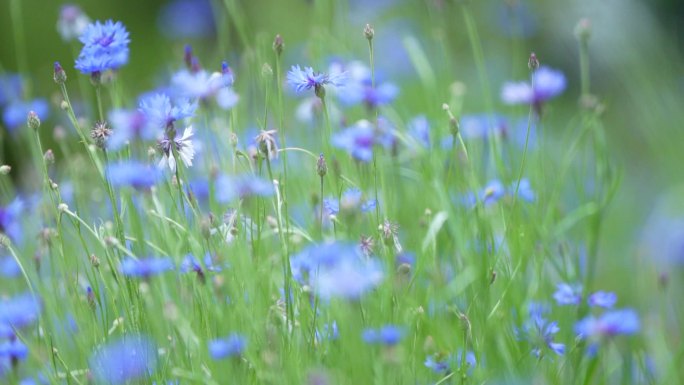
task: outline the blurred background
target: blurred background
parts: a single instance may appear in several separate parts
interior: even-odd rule
[[[527,79],[527,57],[534,51],[542,63],[564,71],[570,88],[553,103],[555,117],[569,117],[578,109],[579,87],[578,49],[574,31],[581,18],[589,19],[591,31],[590,47],[591,91],[605,107],[604,118],[611,157],[624,178],[608,216],[602,246],[606,257],[600,265],[612,286],[623,287],[637,298],[640,292],[626,277],[641,271],[644,285],[656,285],[672,265],[684,266],[684,91],[684,2],[676,0],[583,0],[573,1],[495,0],[471,2],[488,76],[488,85],[480,81],[460,7],[463,1],[433,0],[351,0],[329,1],[301,0],[173,0],[72,0],[92,20],[117,20],[123,22],[132,36],[130,62],[118,73],[126,95],[138,95],[161,85],[171,72],[183,66],[183,47],[190,43],[203,66],[217,71],[223,59],[232,65],[243,105],[249,111],[263,63],[272,60],[271,44],[277,32],[285,38],[285,67],[298,64],[324,68],[331,57],[366,60],[367,44],[361,33],[366,22],[375,26],[378,73],[402,86],[396,110],[406,109],[412,114],[438,112],[442,102],[448,101],[454,82],[461,82],[468,92],[461,112],[478,113],[486,109],[487,95],[491,95],[496,109],[504,107],[497,97],[503,81]],[[58,107],[58,89],[52,80],[53,62],[60,61],[74,83],[69,84],[73,99],[84,99],[83,109],[93,108],[86,77],[72,67],[81,45],[76,41],[65,41],[56,27],[65,3],[55,0],[0,0],[0,72],[7,76],[21,71],[24,82],[19,97],[26,102],[41,97],[47,103],[43,128],[68,123]],[[25,184],[31,168],[23,163],[29,157],[21,148],[24,114],[19,128],[3,122],[1,163],[12,165],[17,184]],[[550,137],[565,138],[572,135],[562,123],[544,127]],[[430,64],[427,72],[407,53],[413,49]],[[423,98],[425,83],[434,97]],[[136,98],[131,97],[126,106],[136,106]]]

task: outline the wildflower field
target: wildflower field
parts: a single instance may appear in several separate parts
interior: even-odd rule
[[[512,384],[684,384],[684,171],[684,116],[683,7],[676,2],[496,0],[339,0],[221,0],[87,1],[1,0],[0,11],[0,384]]]

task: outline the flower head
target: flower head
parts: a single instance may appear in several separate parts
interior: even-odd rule
[[[20,267],[12,256],[5,256],[0,258],[0,276],[7,278],[13,278],[18,276],[22,273]]]
[[[241,334],[233,333],[227,337],[210,341],[208,346],[209,352],[213,359],[217,360],[229,357],[239,356],[242,355],[246,348],[247,344],[247,338]]]
[[[359,61],[355,61],[348,64],[346,68],[347,77],[344,85],[337,94],[339,99],[343,104],[350,105],[354,105],[362,103],[370,108],[373,108],[391,103],[396,98],[399,93],[399,89],[395,84],[387,82],[378,82],[373,88],[371,72],[369,68]]]
[[[219,177],[216,182],[216,198],[218,202],[225,203],[231,202],[237,199],[242,199],[254,196],[262,196],[266,197],[274,194],[274,189],[272,183],[257,176],[246,174],[242,175],[232,176],[224,175]]]
[[[621,310],[608,311],[604,313],[599,317],[589,316],[578,322],[575,326],[575,330],[579,337],[585,339],[595,339],[605,337],[610,337],[622,334],[628,335],[638,332],[640,328],[640,324],[638,315],[633,309],[619,309]]]
[[[32,110],[40,120],[46,119],[49,115],[49,107],[47,102],[43,99],[36,99],[29,101],[24,101],[16,99],[9,103],[5,108],[3,112],[3,122],[10,132],[14,133],[16,129],[27,123],[27,116]]]
[[[138,277],[148,279],[152,276],[174,269],[174,264],[170,258],[158,258],[136,259],[129,258],[122,261],[120,270],[122,274],[131,277]]]
[[[143,140],[150,140],[154,139],[160,134],[161,130],[153,128],[149,125],[145,114],[138,110],[128,110],[118,109],[110,112],[108,116],[112,128],[112,132],[107,141],[106,145],[108,150],[117,150],[121,148],[127,143],[134,139]]]
[[[582,300],[582,288],[580,285],[576,285],[572,286],[568,284],[564,283],[557,284],[557,290],[553,296],[556,301],[558,305],[579,305]]]
[[[139,105],[139,109],[145,116],[151,128],[158,130],[165,130],[173,127],[176,121],[188,118],[193,116],[197,105],[196,103],[192,103],[186,99],[181,99],[176,101],[175,106],[167,94],[161,93],[156,93],[142,98]]]
[[[79,39],[84,45],[76,61],[75,68],[85,74],[94,74],[110,70],[114,70],[124,65],[128,62],[129,50],[128,45],[130,41],[128,32],[121,22],[114,22],[109,20],[104,23],[97,21],[93,24],[89,24]]]
[[[381,344],[389,346],[393,346],[399,343],[404,336],[404,329],[398,326],[392,325],[386,325],[378,329],[365,329],[362,333],[362,339],[369,344]]]
[[[503,85],[501,92],[501,97],[505,104],[527,104],[532,105],[539,110],[544,102],[562,93],[566,87],[566,79],[562,72],[543,66],[533,72],[531,83],[521,82],[508,82]]]
[[[601,307],[609,309],[613,307],[617,301],[617,295],[612,292],[607,292],[599,291],[594,293],[589,296],[587,301],[589,306],[596,307]]]
[[[5,234],[15,243],[21,242],[23,235],[20,219],[24,210],[24,201],[16,197],[8,206],[0,206],[0,234]]]
[[[120,339],[100,347],[94,351],[89,360],[90,370],[97,383],[113,385],[126,384],[139,379],[147,378],[152,375],[156,368],[157,364],[157,349],[154,342],[149,338],[145,336],[134,334],[124,336]]]
[[[64,41],[70,41],[78,38],[84,33],[91,21],[88,16],[84,13],[78,5],[72,4],[65,4],[60,9],[59,18],[57,24],[57,30]]]
[[[536,357],[541,358],[546,349],[553,351],[556,355],[563,355],[565,352],[565,345],[563,344],[554,342],[554,336],[560,331],[557,322],[549,322],[544,316],[547,310],[544,306],[535,303],[531,303],[529,309],[529,318],[521,329],[516,329],[516,334],[519,339],[527,340],[533,347],[532,352]]]
[[[287,82],[298,92],[305,90],[309,90],[313,88],[318,96],[324,95],[323,86],[327,84],[335,86],[339,86],[343,85],[346,76],[342,73],[334,74],[330,75],[322,73],[317,73],[310,67],[306,67],[302,70],[299,65],[296,65],[291,68],[287,75]]]
[[[21,329],[30,325],[38,319],[41,309],[41,304],[39,300],[29,293],[24,293],[0,302],[0,328],[4,328],[7,332],[6,326],[12,329]]]
[[[172,173],[176,171],[176,161],[175,154],[176,152],[186,167],[191,167],[195,152],[194,146],[192,140],[191,140],[194,134],[192,126],[189,126],[185,128],[182,136],[171,139],[166,137],[159,141],[159,147],[162,152],[162,158],[159,163],[159,167],[162,168],[167,164]]]

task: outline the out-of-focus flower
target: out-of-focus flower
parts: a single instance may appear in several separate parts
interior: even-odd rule
[[[80,37],[86,30],[91,21],[88,16],[84,13],[78,5],[72,4],[65,4],[60,8],[60,12],[57,24],[57,30],[64,41],[71,41]]]
[[[216,198],[218,202],[227,203],[234,201],[236,199],[242,199],[254,196],[260,196],[265,197],[273,195],[275,191],[272,183],[257,176],[245,174],[236,176],[221,175],[216,182]]]
[[[358,210],[359,211],[365,213],[369,212],[375,209],[376,203],[374,199],[366,200],[362,200],[362,192],[356,188],[349,188],[342,193],[340,200],[332,197],[323,199],[323,204],[328,215],[337,215],[341,212],[352,213]]]
[[[20,361],[25,359],[28,354],[28,347],[19,339],[14,338],[0,344],[0,358],[5,358],[12,362]]]
[[[562,72],[541,65],[541,67],[533,72],[531,83],[523,82],[508,82],[503,85],[501,92],[501,97],[505,104],[527,104],[532,105],[539,111],[544,102],[558,95],[563,92],[566,86],[566,79]]]
[[[128,258],[122,261],[120,270],[122,274],[131,277],[138,277],[147,279],[153,276],[174,269],[174,264],[170,258],[160,258],[150,257],[152,258],[140,259],[136,259]]]
[[[43,99],[35,99],[27,102],[20,100],[15,100],[9,103],[5,108],[3,112],[3,121],[8,130],[13,133],[19,127],[27,123],[27,115],[33,110],[40,120],[48,119],[49,113],[49,107],[47,102]]]
[[[621,310],[608,311],[604,313],[599,317],[589,316],[578,322],[575,326],[575,330],[579,337],[585,339],[597,339],[611,337],[622,334],[627,335],[634,334],[638,332],[640,328],[640,324],[638,315],[633,309],[619,309]]]
[[[5,256],[0,258],[0,276],[7,278],[13,278],[19,276],[21,273],[20,267],[12,256]]]
[[[367,162],[372,160],[374,145],[380,145],[387,149],[394,149],[396,145],[396,138],[394,134],[394,130],[389,121],[379,116],[377,127],[374,127],[368,120],[361,120],[349,127],[333,135],[332,140],[333,146],[346,150],[352,157],[360,161]]]
[[[23,293],[5,300],[0,300],[0,326],[3,325],[8,326],[13,329],[21,329],[30,325],[38,319],[41,309],[41,302],[30,293]]]
[[[389,346],[393,346],[399,343],[405,334],[404,329],[395,325],[386,325],[378,329],[364,329],[362,333],[362,339],[369,344],[381,344]]]
[[[372,84],[371,70],[359,61],[354,61],[344,66],[346,80],[343,87],[338,90],[337,96],[341,103],[348,105],[354,105],[362,103],[371,108],[373,108],[391,103],[397,96],[400,90],[394,83],[376,81],[375,88]],[[337,71],[339,73],[344,71]]]
[[[146,190],[152,187],[160,180],[161,176],[159,169],[136,161],[131,160],[107,165],[106,172],[112,185],[118,187],[132,187],[138,190]]]
[[[306,67],[302,70],[299,65],[296,65],[291,68],[287,75],[287,81],[292,86],[295,91],[300,92],[306,90],[314,89],[317,96],[321,97],[324,93],[324,85],[343,86],[346,76],[344,73],[327,74],[321,73],[317,73],[310,67]]]
[[[115,22],[109,20],[104,23],[97,21],[93,24],[89,24],[79,39],[84,45],[76,61],[75,68],[85,74],[95,74],[103,72],[107,70],[115,70],[128,63],[129,51],[128,45],[130,42],[129,35],[126,29],[121,22]]]
[[[24,208],[24,201],[16,197],[8,206],[0,206],[0,234],[4,233],[6,235],[15,243],[19,243],[22,241],[23,237],[22,227],[20,221]]]
[[[596,307],[601,307],[609,309],[613,307],[617,301],[617,295],[612,292],[607,292],[599,291],[594,293],[589,296],[587,301],[589,306]]]
[[[158,27],[162,34],[171,39],[182,39],[205,38],[211,37],[215,35],[216,31],[215,21],[210,0],[175,0],[165,5],[161,10],[158,19]]]
[[[152,128],[158,130],[165,130],[174,126],[176,121],[192,117],[197,107],[197,103],[192,103],[186,99],[181,99],[176,101],[175,106],[167,94],[161,93],[156,93],[142,98],[140,102],[139,109],[145,116]]]
[[[515,192],[517,186],[518,189],[518,196],[524,200],[528,202],[535,202],[536,197],[535,193],[531,186],[529,179],[523,177],[520,181],[519,187],[516,180],[508,187],[508,192],[512,197]]]
[[[532,354],[539,358],[543,356],[546,349],[550,350],[559,356],[565,354],[565,345],[563,344],[554,342],[554,337],[560,330],[556,322],[549,322],[544,316],[547,310],[544,306],[538,304],[532,303],[529,308],[529,317],[522,328],[515,330],[517,338],[528,341],[533,347]]]
[[[557,285],[557,289],[553,296],[556,301],[558,305],[579,305],[582,300],[582,287],[579,285],[571,285],[564,283],[560,283]]]
[[[147,379],[153,374],[156,369],[157,363],[157,349],[155,343],[148,337],[135,334],[130,334],[124,336],[120,339],[100,347],[94,351],[89,360],[90,371],[97,384],[120,385],[126,384],[132,381]]]
[[[148,123],[145,115],[140,111],[135,111],[119,109],[110,112],[108,121],[111,122],[112,132],[106,143],[108,150],[114,151],[120,149],[127,143],[135,139],[144,140],[142,141],[156,139],[160,134],[162,130],[152,128]]]
[[[439,374],[446,374],[452,371],[452,367],[458,369],[461,365],[463,351],[459,350],[455,357],[453,354],[447,355],[440,353],[428,356],[423,364],[428,368]],[[471,375],[473,368],[477,365],[477,361],[475,355],[472,351],[467,351],[465,358],[466,372]]]
[[[309,284],[322,299],[338,298],[358,299],[366,292],[378,286],[384,278],[383,268],[377,260],[364,257],[356,245],[339,242],[319,245],[313,245],[309,246],[290,259],[293,277],[302,284]]]
[[[223,358],[239,356],[243,354],[247,346],[247,338],[241,334],[233,333],[227,337],[210,341],[208,347],[211,357],[216,360],[223,359]]]
[[[172,140],[166,137],[159,141],[159,147],[162,152],[162,158],[159,163],[159,167],[162,168],[167,164],[171,172],[176,172],[176,164],[177,164],[174,152],[177,153],[186,167],[191,167],[195,152],[194,146],[192,140],[194,134],[192,126],[185,127],[182,137],[177,136]]]
[[[235,92],[232,87],[234,81],[232,71],[226,62],[223,62],[221,72],[210,73],[202,69],[194,71],[185,69],[181,70],[174,74],[171,80],[171,88],[173,93],[178,96],[184,98],[206,100],[211,99],[215,99],[217,104],[224,110],[230,109],[237,104],[239,97]]]
[[[415,139],[422,147],[427,148],[431,148],[430,131],[430,125],[428,119],[423,115],[419,115],[410,121],[407,126],[409,135]]]

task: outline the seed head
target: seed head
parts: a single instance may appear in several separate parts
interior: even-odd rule
[[[259,135],[256,136],[255,139],[261,154],[268,157],[269,159],[273,159],[277,158],[277,151],[278,153],[277,143],[275,138],[276,130],[270,130],[264,131],[262,130]]]
[[[539,66],[540,64],[536,55],[534,52],[532,52],[528,60],[528,67],[531,71],[535,71]]]
[[[106,142],[107,138],[111,135],[112,131],[108,126],[107,121],[97,121],[91,131],[91,137],[99,148],[104,149]]]

